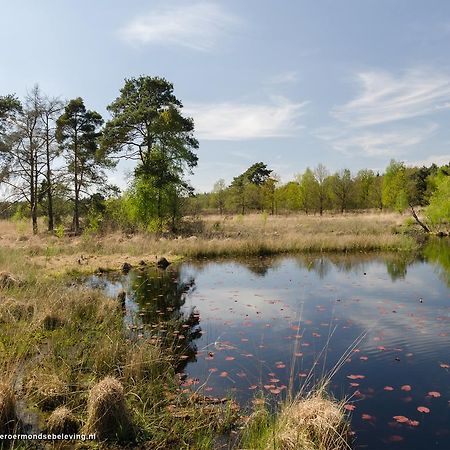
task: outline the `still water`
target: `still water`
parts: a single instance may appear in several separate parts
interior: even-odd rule
[[[176,346],[179,356],[178,369],[187,375],[183,387],[219,397],[230,394],[246,408],[259,390],[271,398],[285,398],[290,387],[295,392],[302,388],[308,389],[333,370],[340,359],[342,363],[330,383],[331,392],[339,399],[346,398],[355,438],[355,448],[375,450],[386,449],[406,449],[411,450],[450,449],[450,249],[448,240],[430,243],[420,256],[385,255],[297,256],[270,259],[264,258],[230,261],[186,262],[163,271],[155,269],[136,270],[115,279],[94,276],[89,283],[102,287],[113,296],[121,289],[126,289],[126,324],[140,338],[156,336]]]

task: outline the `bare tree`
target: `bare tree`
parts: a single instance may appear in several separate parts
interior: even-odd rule
[[[38,232],[37,216],[38,212],[38,187],[44,165],[43,154],[42,150],[44,145],[42,121],[41,117],[40,92],[37,84],[26,96],[22,106],[18,101],[10,111],[7,118],[3,120],[3,136],[0,157],[2,180],[10,189],[11,197],[16,201],[26,201],[30,209],[34,235]]]
[[[47,199],[48,230],[51,231],[54,229],[53,192],[54,188],[54,183],[52,166],[55,159],[59,153],[59,149],[57,145],[55,133],[56,129],[56,122],[57,118],[62,111],[64,106],[63,102],[59,98],[44,96],[40,96],[40,113],[43,126],[43,134],[45,154],[45,192]]]

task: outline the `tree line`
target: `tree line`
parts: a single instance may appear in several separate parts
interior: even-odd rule
[[[173,85],[163,78],[142,76],[137,78],[126,79],[120,94],[107,108],[111,116],[106,122],[98,112],[88,109],[81,97],[66,101],[46,95],[36,85],[21,102],[15,95],[0,96],[0,183],[3,188],[3,216],[7,209],[19,212],[25,207],[24,214],[30,214],[34,233],[38,233],[38,215],[47,216],[48,231],[53,231],[56,222],[60,222],[63,216],[70,213],[72,217],[71,229],[76,235],[81,232],[80,215],[91,215],[93,220],[104,210],[106,199],[119,197],[120,191],[107,183],[106,170],[114,168],[120,160],[136,160],[131,184],[124,197],[128,203],[125,210],[132,213],[132,219],[141,224],[152,223],[161,230],[170,218],[174,227],[181,213],[179,206],[180,199],[191,193],[193,189],[184,178],[197,164],[196,150],[199,145],[193,134],[194,124],[192,119],[182,115],[182,104],[173,93]]]
[[[384,173],[376,173],[370,169],[361,169],[354,176],[348,168],[332,173],[321,163],[313,169],[308,168],[302,173],[295,175],[295,179],[284,184],[280,184],[279,177],[262,162],[255,163],[240,175],[234,178],[228,187],[223,179],[218,180],[211,192],[198,195],[192,202],[192,209],[197,212],[239,213],[244,214],[250,212],[265,211],[271,214],[297,212],[322,215],[326,211],[342,213],[349,211],[356,211],[376,209],[403,212],[408,209],[417,222],[428,232],[428,226],[417,216],[417,210],[426,207],[427,219],[431,225],[450,223],[450,164],[439,167],[433,164],[428,167],[408,167],[402,162],[391,160]]]

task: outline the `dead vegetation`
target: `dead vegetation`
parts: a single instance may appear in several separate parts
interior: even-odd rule
[[[68,408],[64,406],[60,406],[53,411],[49,417],[47,421],[47,429],[48,433],[57,434],[73,434],[79,431],[80,424],[78,420],[74,415]]]
[[[18,423],[18,419],[16,413],[16,401],[14,391],[10,384],[5,382],[0,382],[0,430],[5,433],[12,433],[16,428]]]
[[[121,441],[133,439],[134,433],[129,412],[125,400],[123,386],[117,379],[110,377],[106,377],[93,387],[89,394],[87,408],[87,421],[85,427],[85,433],[95,433],[100,440],[117,440]]]

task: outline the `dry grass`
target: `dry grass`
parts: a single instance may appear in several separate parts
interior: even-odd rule
[[[85,427],[85,433],[96,433],[98,439],[103,440],[128,440],[132,438],[134,434],[129,413],[125,401],[123,386],[117,379],[110,377],[106,377],[93,387],[89,394],[88,402],[87,421]]]
[[[1,432],[6,433],[10,433],[14,431],[17,425],[18,420],[16,414],[16,401],[14,391],[10,385],[10,384],[1,381],[0,386],[0,428]]]
[[[333,252],[410,250],[416,247],[415,241],[400,232],[407,216],[394,213],[373,213],[314,216],[297,215],[281,216],[269,216],[262,214],[252,214],[244,216],[205,216],[193,236],[173,236],[159,237],[145,233],[128,235],[117,232],[102,236],[96,235],[57,238],[44,232],[36,236],[27,233],[26,238],[18,233],[16,224],[9,221],[0,221],[0,227],[4,230],[1,242],[4,249],[9,249],[7,254],[0,258],[0,270],[9,266],[16,276],[30,276],[19,264],[24,254],[29,258],[28,265],[38,271],[44,270],[48,273],[59,273],[68,271],[93,272],[99,268],[119,270],[125,261],[136,267],[142,259],[151,264],[156,264],[159,257],[164,255],[171,261],[183,257],[204,257],[266,255],[309,252]]]
[[[290,450],[327,450],[350,449],[348,441],[348,423],[345,416],[343,405],[324,397],[323,393],[319,392],[311,395],[305,398],[298,398],[291,403],[284,407],[277,420],[277,430],[275,434],[275,444],[277,449]],[[273,447],[269,446],[268,449]]]
[[[34,371],[27,381],[25,387],[25,391],[36,403],[39,408],[45,411],[49,411],[63,404],[66,400],[69,393],[69,388],[66,382],[60,378],[60,376],[55,373],[51,373],[47,371],[41,371]]]
[[[47,421],[47,429],[48,433],[57,434],[73,434],[78,432],[80,425],[77,419],[68,408],[64,406],[60,406],[53,411],[49,417]]]
[[[303,395],[299,395],[292,400],[287,401],[280,406],[280,410],[275,414],[270,413],[263,397],[257,401],[255,410],[248,418],[242,434],[242,440],[239,444],[240,449],[251,450],[350,450],[350,429],[343,402],[339,402],[327,396],[324,387]]]

